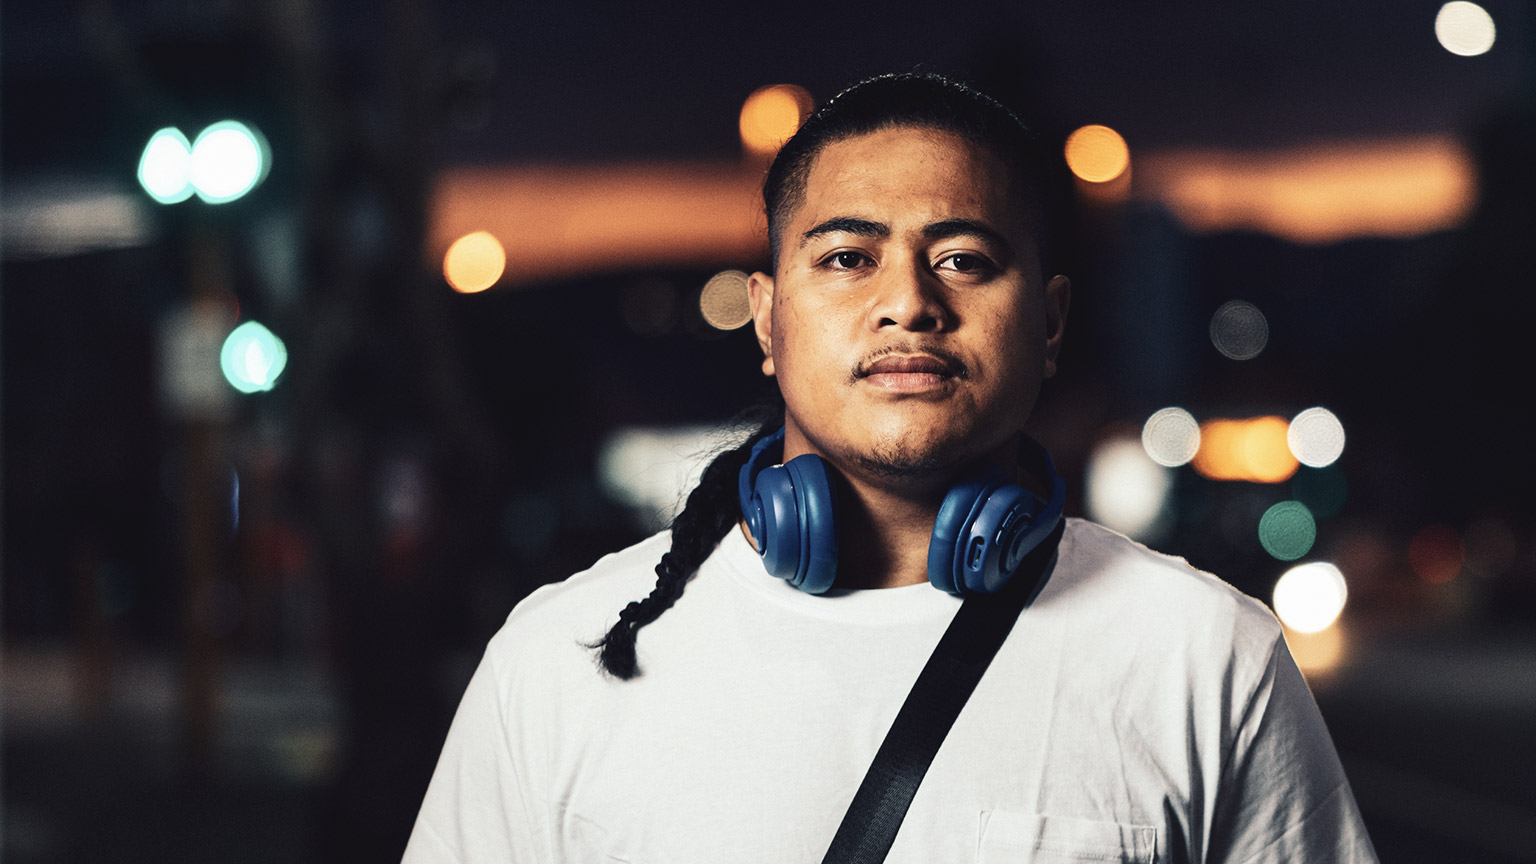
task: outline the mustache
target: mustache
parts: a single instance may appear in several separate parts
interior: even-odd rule
[[[852,382],[884,370],[873,368],[883,359],[895,355],[912,358],[924,361],[924,365],[935,364],[938,368],[931,370],[947,376],[964,379],[969,377],[969,368],[961,358],[941,348],[909,344],[897,344],[883,347],[872,352],[861,359],[855,366],[849,379]]]

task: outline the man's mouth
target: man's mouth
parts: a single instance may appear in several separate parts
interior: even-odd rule
[[[941,353],[926,352],[909,354],[888,353],[861,364],[855,373],[855,380],[865,379],[884,388],[901,391],[921,391],[941,386],[951,379],[967,377],[966,365],[956,357]]]

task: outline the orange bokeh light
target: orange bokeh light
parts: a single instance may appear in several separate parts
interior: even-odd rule
[[[506,267],[506,254],[500,242],[487,231],[476,231],[460,237],[448,249],[444,257],[443,270],[445,278],[453,289],[461,293],[474,293],[483,291],[495,285],[500,279]]]
[[[1137,159],[1137,185],[1143,195],[1163,202],[1185,226],[1201,232],[1260,230],[1300,243],[1330,243],[1354,237],[1406,237],[1454,227],[1464,220],[1476,201],[1475,162],[1459,142],[1449,137],[1422,136],[1375,140],[1334,141],[1271,151],[1184,150],[1149,154]]]
[[[743,145],[751,153],[762,156],[771,156],[794,134],[813,109],[813,99],[804,88],[790,84],[776,84],[760,88],[748,96],[741,110],[739,124]]]
[[[1299,462],[1290,451],[1287,441],[1288,422],[1283,418],[1272,415],[1245,419],[1212,419],[1200,425],[1200,447],[1191,463],[1197,472],[1208,479],[1244,481],[1263,483],[1279,483],[1290,479],[1299,468]]]
[[[1454,529],[1445,525],[1429,525],[1417,532],[1410,542],[1408,553],[1410,566],[1420,579],[1429,584],[1444,584],[1454,580],[1461,571],[1465,555],[1462,540]]]
[[[1093,183],[1105,183],[1120,177],[1129,166],[1130,156],[1127,144],[1120,134],[1107,126],[1097,125],[1087,125],[1076,130],[1066,139],[1064,153],[1068,166],[1078,178]]]
[[[1337,622],[1320,631],[1312,633],[1303,633],[1287,628],[1283,629],[1284,638],[1293,658],[1302,672],[1309,676],[1323,676],[1337,668],[1346,650],[1346,640],[1342,627]]]

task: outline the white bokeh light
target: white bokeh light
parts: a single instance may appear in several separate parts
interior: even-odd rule
[[[167,127],[154,133],[142,154],[137,172],[139,181],[147,193],[156,201],[163,204],[172,204],[187,200],[194,192],[190,179],[192,146],[184,134],[175,128]]]
[[[1111,438],[1096,446],[1089,459],[1086,472],[1086,508],[1092,519],[1136,539],[1148,539],[1160,528],[1172,486],[1171,471],[1151,460],[1139,440],[1127,436]]]
[[[1198,453],[1201,437],[1198,422],[1188,410],[1177,407],[1168,407],[1160,410],[1151,415],[1143,426],[1141,440],[1146,453],[1154,462],[1166,467],[1177,467],[1188,463]]]
[[[1267,319],[1258,307],[1246,301],[1234,300],[1224,304],[1213,314],[1208,332],[1213,345],[1222,355],[1235,360],[1247,360],[1258,356],[1266,348],[1269,335],[1269,328]]]
[[[1287,443],[1291,452],[1302,464],[1316,468],[1326,467],[1337,461],[1344,449],[1346,436],[1341,421],[1328,408],[1314,407],[1300,412],[1291,421],[1287,430]]]
[[[1496,40],[1496,27],[1491,16],[1482,6],[1463,0],[1443,4],[1436,17],[1435,24],[1436,37],[1444,49],[1459,56],[1476,56],[1488,52]]]
[[[1290,569],[1280,579],[1274,588],[1273,601],[1276,614],[1288,628],[1301,633],[1315,633],[1330,627],[1338,618],[1347,600],[1347,588],[1342,572],[1333,564],[1326,562],[1311,562]]]
[[[220,365],[229,384],[240,392],[247,394],[272,390],[287,363],[287,352],[284,343],[266,327],[255,321],[249,321],[235,328],[225,339],[220,355]]]
[[[688,494],[698,483],[705,468],[720,451],[740,444],[751,433],[749,429],[712,426],[684,426],[680,427],[622,427],[610,433],[599,447],[598,475],[605,492],[614,499],[631,507],[640,525],[646,530],[654,531],[666,526],[681,510]]]
[[[253,129],[236,121],[221,121],[210,126],[200,134],[191,149],[190,180],[200,198],[210,203],[223,203],[237,199],[256,186],[265,177],[267,158],[264,143]]]
[[[709,325],[719,330],[727,331],[739,328],[752,320],[749,296],[749,277],[745,272],[738,270],[726,270],[711,277],[702,289],[699,302],[701,314]]]

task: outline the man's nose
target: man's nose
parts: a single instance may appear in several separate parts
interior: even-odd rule
[[[894,327],[914,332],[942,331],[951,325],[953,316],[944,301],[942,281],[920,261],[914,261],[909,264],[883,267],[877,278],[876,293],[869,312],[869,323],[872,330]]]

